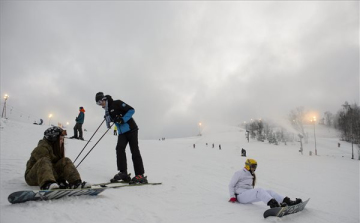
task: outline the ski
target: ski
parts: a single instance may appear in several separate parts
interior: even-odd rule
[[[116,183],[102,184],[96,185],[92,188],[114,188],[127,187],[138,186],[157,185],[161,185],[162,183],[160,182],[158,183],[154,183],[138,184],[132,184]]]
[[[76,138],[64,137],[67,139],[69,139],[81,141],[90,141],[85,139],[83,140]]]

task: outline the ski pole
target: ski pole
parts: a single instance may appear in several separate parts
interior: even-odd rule
[[[102,122],[91,137],[88,141],[84,147],[73,162],[74,164],[78,158],[84,150],[93,137],[104,122],[105,120],[105,118]]]
[[[106,130],[106,131],[96,143],[85,156],[76,167],[77,168],[89,154],[100,141],[114,124],[114,123],[110,126],[111,127]]]

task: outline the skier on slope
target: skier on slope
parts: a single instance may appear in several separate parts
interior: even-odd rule
[[[79,107],[79,113],[75,120],[76,122],[76,123],[73,129],[74,129],[74,135],[71,137],[69,138],[73,139],[73,138],[77,139],[84,140],[83,135],[82,126],[84,122],[85,116],[85,109],[83,107]],[[79,135],[78,137],[78,133],[79,131]]]
[[[26,165],[25,178],[26,183],[31,186],[40,186],[40,190],[48,190],[60,188],[62,189],[69,188],[86,188],[91,187],[91,184],[82,181],[78,172],[72,161],[69,158],[65,157],[64,140],[64,136],[67,136],[66,131],[59,127],[55,126],[47,129],[44,133],[43,139],[39,141],[38,146],[32,151],[31,156]]]
[[[135,121],[132,117],[135,111],[134,108],[120,100],[113,100],[110,95],[104,95],[103,92],[98,92],[95,97],[96,103],[104,109],[105,109],[105,118],[107,123],[107,127],[110,128],[110,122],[114,122],[117,128],[118,134],[118,138],[116,147],[117,161],[117,167],[119,172],[115,175],[112,181],[118,181],[122,180],[131,184],[144,184],[148,183],[147,179],[144,175],[144,168],[143,163],[138,144],[138,127]],[[125,149],[128,143],[132,154],[132,159],[135,173],[135,177],[131,179],[127,171],[127,162]]]
[[[237,201],[245,204],[255,202],[262,201],[266,204],[271,208],[283,206],[289,206],[297,204],[303,201],[297,197],[295,201],[290,200],[290,198],[280,195],[273,191],[260,188],[255,188],[256,178],[255,171],[257,167],[257,162],[253,159],[247,159],[245,163],[245,167],[241,170],[235,172],[229,184],[229,188],[230,198],[229,202],[233,203]]]

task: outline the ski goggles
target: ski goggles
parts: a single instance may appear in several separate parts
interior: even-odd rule
[[[257,164],[252,164],[251,163],[250,168],[256,169],[257,168]]]

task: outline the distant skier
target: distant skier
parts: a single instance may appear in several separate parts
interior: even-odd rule
[[[75,118],[76,123],[74,127],[74,135],[71,137],[69,138],[73,139],[73,138],[77,139],[84,140],[83,135],[82,126],[84,122],[85,116],[85,111],[83,107],[80,107],[78,117]],[[78,137],[78,133],[79,131],[79,135]]]
[[[241,156],[246,157],[246,150],[242,148],[241,152]]]
[[[245,204],[255,202],[262,201],[266,204],[271,208],[283,206],[289,206],[297,204],[302,202],[302,200],[298,198],[293,202],[289,197],[285,197],[274,192],[270,190],[266,190],[261,188],[255,188],[256,178],[255,171],[257,167],[257,162],[253,159],[247,159],[245,163],[245,167],[241,170],[235,172],[229,184],[229,188],[230,198],[229,202],[233,203],[237,201]]]
[[[103,92],[98,92],[95,97],[96,103],[100,106],[105,109],[105,119],[107,120],[107,125],[110,129],[110,125],[108,122],[114,122],[117,127],[118,131],[118,138],[116,147],[117,159],[117,166],[119,173],[116,174],[112,180],[120,181],[121,180],[130,182],[130,184],[143,184],[148,183],[147,179],[144,175],[144,168],[141,154],[139,149],[138,142],[138,127],[135,121],[132,117],[135,112],[134,108],[120,100],[113,100],[111,96],[109,95],[104,96]],[[135,173],[135,177],[131,179],[127,171],[127,162],[125,149],[128,143],[132,154],[132,159]]]
[[[38,146],[32,151],[31,156],[26,165],[25,178],[26,183],[31,186],[40,186],[40,190],[49,190],[59,188],[81,188],[92,187],[89,183],[81,181],[80,175],[73,163],[69,158],[65,157],[64,138],[67,135],[65,130],[59,127],[55,126],[47,129],[44,133],[43,139],[39,141]]]

